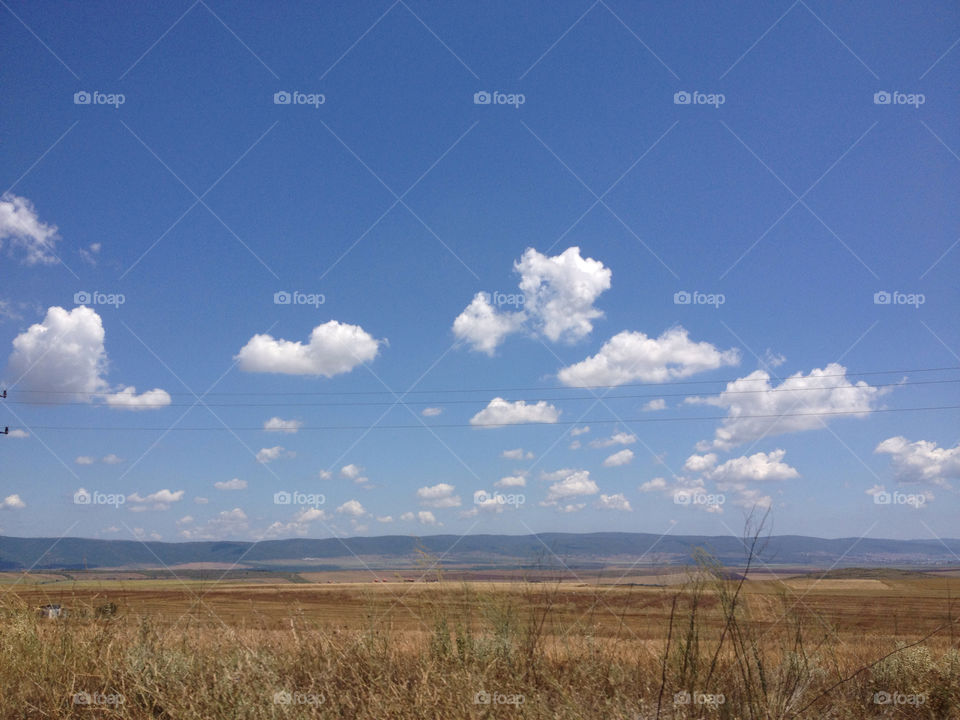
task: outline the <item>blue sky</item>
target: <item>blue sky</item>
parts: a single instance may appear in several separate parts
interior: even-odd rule
[[[957,410],[907,410],[957,405],[960,358],[958,233],[960,9],[949,3],[743,3],[732,7],[637,3],[352,3],[347,7],[198,1],[133,11],[117,3],[7,3],[3,9],[0,77],[3,84],[0,325],[4,381],[0,530],[6,534],[187,539],[349,535],[608,530],[737,534],[750,507],[771,508],[773,532],[843,537],[956,537],[960,456]],[[295,490],[324,497],[313,505],[277,504],[274,493]],[[305,303],[277,304],[274,294],[296,290]]]

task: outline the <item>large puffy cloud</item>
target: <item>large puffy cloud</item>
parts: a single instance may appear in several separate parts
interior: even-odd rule
[[[417,495],[423,505],[430,507],[438,508],[459,507],[461,504],[461,499],[459,495],[454,495],[455,487],[447,483],[439,483],[433,486],[422,487],[417,490]]]
[[[765,437],[821,428],[831,417],[811,414],[845,412],[862,418],[871,412],[883,390],[873,387],[862,381],[853,384],[845,377],[846,367],[833,362],[822,369],[814,369],[806,376],[799,372],[785,379],[780,385],[773,387],[770,382],[770,376],[765,370],[758,370],[728,384],[718,396],[698,398],[687,398],[685,402],[711,405],[727,409],[727,416],[717,429],[712,443],[701,443],[703,450],[708,446],[726,450],[738,445]],[[767,417],[746,417],[758,415]]]
[[[158,388],[138,395],[132,385],[118,390],[111,390],[105,378],[108,362],[104,341],[105,333],[100,316],[92,309],[82,305],[69,311],[60,307],[54,306],[49,308],[42,322],[34,324],[14,339],[12,352],[8,361],[7,372],[23,391],[31,391],[31,399],[41,402],[51,402],[102,399],[112,408],[138,410],[162,407],[170,403],[170,394]]]
[[[592,306],[601,293],[610,288],[612,272],[599,261],[589,258],[581,258],[579,247],[570,247],[558,256],[548,257],[529,247],[514,268],[522,276],[519,285],[525,300],[525,310],[539,332],[555,343],[559,340],[576,341],[588,335],[592,329],[592,321],[602,316],[602,312]]]
[[[46,224],[40,220],[32,203],[28,199],[5,192],[0,198],[0,248],[5,241],[12,247],[23,251],[25,264],[51,264],[58,261],[54,249],[58,236],[56,226]]]
[[[599,490],[598,486],[590,477],[589,470],[574,470],[561,479],[551,485],[548,490],[547,498],[541,502],[541,506],[559,506],[560,502],[574,497],[597,494]]]
[[[903,483],[926,482],[950,488],[949,479],[960,479],[960,444],[950,448],[940,448],[935,442],[923,440],[912,442],[901,436],[896,436],[887,439],[878,444],[874,452],[890,455],[896,479]]]
[[[528,404],[524,401],[511,402],[499,397],[494,397],[486,407],[471,418],[470,424],[479,427],[493,427],[512,424],[533,423],[557,423],[560,413],[556,407],[545,401],[539,401],[534,404]]]
[[[477,293],[469,305],[454,321],[453,330],[456,337],[468,343],[474,350],[491,355],[509,334],[521,332],[536,336],[541,335],[552,341],[575,342],[592,332],[593,322],[603,314],[594,307],[594,301],[611,285],[611,271],[599,261],[581,257],[579,247],[570,247],[558,256],[547,256],[529,247],[513,268],[520,276],[519,286],[523,310],[502,311],[493,306],[487,293]]]
[[[580,362],[560,370],[558,377],[565,385],[577,387],[596,386],[616,386],[637,381],[648,382],[663,382],[739,363],[740,358],[738,349],[721,350],[707,342],[696,342],[690,339],[686,329],[678,326],[665,331],[656,339],[637,331],[623,331],[614,336],[601,347],[598,353]]]
[[[774,480],[786,480],[799,477],[798,471],[782,461],[786,450],[778,449],[767,453],[759,452],[755,454],[731,459],[718,466],[706,470],[705,475],[710,479],[720,482],[760,482]],[[692,459],[702,456],[691,456],[686,463],[689,468]]]
[[[330,377],[350,371],[360,364],[372,361],[378,353],[381,341],[374,338],[361,327],[331,320],[314,328],[307,343],[274,338],[267,334],[255,334],[235,357],[242,371]]]

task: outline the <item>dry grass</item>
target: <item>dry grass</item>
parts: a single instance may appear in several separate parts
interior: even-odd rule
[[[960,590],[957,580],[911,580],[868,586],[797,589],[780,582],[731,582],[708,563],[684,585],[665,588],[622,588],[545,583],[468,584],[200,585],[108,583],[59,591],[55,599],[43,586],[17,587],[0,601],[0,703],[3,718],[168,718],[205,720],[255,718],[569,718],[960,718],[960,636],[949,598]],[[74,611],[64,620],[40,620],[33,608],[45,601],[62,602]],[[920,704],[875,704],[875,693],[883,693]],[[475,703],[479,692],[519,704]],[[94,611],[109,601],[117,604],[117,615]],[[88,693],[92,705],[74,704],[79,693]]]

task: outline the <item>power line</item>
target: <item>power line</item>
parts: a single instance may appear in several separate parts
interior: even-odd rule
[[[734,417],[723,415],[680,417],[650,417],[623,419],[583,419],[576,421],[560,421],[549,423],[540,422],[496,423],[473,424],[467,423],[384,425],[346,425],[300,426],[298,430],[324,431],[329,430],[429,429],[448,428],[493,428],[540,425],[545,426],[566,426],[582,424],[617,424],[704,421],[773,418],[816,417],[905,412],[956,410],[960,409],[959,405],[903,408],[889,408],[843,411],[829,411],[804,413],[741,415]],[[35,430],[68,431],[90,430],[99,431],[115,431],[120,430],[143,431],[205,431],[210,430],[225,431],[264,431],[263,426],[247,427],[232,427],[216,426],[194,427],[96,426],[54,426],[36,425],[29,428]]]
[[[434,405],[483,404],[490,401],[485,398],[472,399],[430,400],[403,400],[360,402],[355,401],[290,403],[285,401],[252,403],[232,402],[207,403],[202,401],[178,403],[138,403],[137,408],[188,407],[284,407],[349,407],[405,405]],[[724,395],[731,395],[831,390],[838,389],[857,389],[853,384],[845,385],[804,387],[780,387],[767,389],[749,390],[719,391]],[[605,400],[664,398],[714,396],[714,393],[654,393],[623,395],[607,395],[601,397]],[[959,379],[910,381],[876,384],[868,387],[874,388],[895,387],[960,383]],[[12,405],[45,406],[89,406],[89,402],[63,401],[39,401],[23,400],[7,402]],[[522,399],[525,402],[564,402],[597,400],[597,395],[585,396],[535,398]]]
[[[660,382],[626,383],[611,385],[544,386],[468,388],[446,388],[400,391],[385,390],[367,391],[311,391],[265,392],[250,391],[238,392],[217,392],[205,393],[203,397],[230,396],[254,396],[363,395],[399,395],[443,393],[498,393],[532,391],[592,389],[604,389],[622,387],[651,387],[714,384],[738,382],[767,382],[769,378],[765,379],[757,378],[753,379],[743,377],[711,380],[677,380]],[[930,372],[958,371],[960,367],[948,367],[880,370],[817,375],[813,378],[850,377]],[[106,394],[102,392],[85,392],[37,389],[33,388],[15,391],[23,394],[56,395],[70,395],[76,397],[98,397]],[[193,397],[193,392],[176,392],[169,395]],[[801,379],[809,379],[809,375]]]

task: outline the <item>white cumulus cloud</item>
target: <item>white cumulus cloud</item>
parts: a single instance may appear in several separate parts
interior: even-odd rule
[[[14,510],[26,508],[26,503],[22,500],[18,494],[12,494],[5,497],[0,503],[0,510]]]
[[[374,338],[361,327],[331,320],[314,328],[307,343],[274,338],[267,334],[255,334],[235,357],[242,371],[331,377],[350,371],[360,364],[372,361],[378,353],[382,341]]]
[[[599,261],[581,257],[579,247],[570,247],[558,256],[547,256],[529,247],[513,267],[520,276],[519,286],[523,310],[501,311],[493,306],[487,293],[479,292],[454,322],[453,331],[458,338],[468,343],[474,350],[491,355],[509,334],[520,332],[533,336],[542,336],[552,341],[576,342],[592,332],[593,322],[604,314],[594,307],[595,300],[611,285],[611,271]]]
[[[731,459],[716,467],[706,470],[705,475],[710,479],[720,482],[761,482],[773,480],[786,480],[799,477],[799,471],[782,461],[786,450],[778,449],[767,453],[759,452],[755,454]],[[688,463],[693,458],[698,456],[690,456]]]
[[[256,454],[256,461],[262,464],[266,464],[281,458],[287,458],[292,457],[296,454],[287,450],[281,446],[272,446],[274,447],[260,449]]]
[[[632,450],[628,449],[623,449],[609,456],[603,462],[604,467],[617,467],[625,465],[632,461],[634,454]]]
[[[446,483],[440,483],[433,486],[420,487],[417,491],[417,495],[423,505],[430,507],[439,508],[458,507],[462,504],[460,496],[454,494],[455,487]]]
[[[131,386],[116,390],[111,389],[105,377],[108,363],[104,342],[105,334],[101,318],[95,311],[85,306],[78,306],[69,311],[53,305],[48,310],[42,322],[33,324],[13,340],[13,349],[8,361],[7,372],[18,381],[22,390],[31,392],[30,398],[39,402],[58,402],[103,400],[111,407],[118,409],[151,409],[168,405],[171,397],[164,390],[156,389],[137,395],[135,388]]]
[[[502,488],[511,487],[526,487],[526,478],[522,475],[515,475],[513,476],[506,476],[499,479],[498,481],[494,482],[494,486]]]
[[[466,342],[475,350],[492,356],[505,337],[521,328],[523,321],[523,314],[518,312],[506,313],[499,312],[490,304],[487,293],[478,292],[471,302],[455,320],[453,326],[454,335],[459,339]]]
[[[623,493],[611,495],[601,494],[596,504],[596,508],[604,510],[632,511],[632,507]]]
[[[546,500],[541,502],[541,506],[557,506],[561,500],[579,496],[598,494],[599,488],[591,478],[588,470],[574,470],[572,471],[557,471],[569,473],[567,475],[550,486]]]
[[[105,394],[104,398],[108,406],[119,409],[134,410],[148,410],[166,406],[170,404],[171,398],[167,392],[161,389],[155,389],[144,392],[138,395],[134,386],[128,386],[116,392]]]
[[[268,432],[279,432],[289,434],[294,434],[299,430],[302,425],[302,421],[293,419],[286,420],[279,417],[273,417],[264,422],[263,429]]]
[[[131,510],[135,511],[144,510],[148,508],[156,510],[165,510],[169,508],[172,503],[178,502],[183,498],[185,491],[181,490],[176,491],[172,491],[168,489],[162,489],[144,496],[136,492],[126,496],[126,501],[131,504]]]
[[[218,481],[214,483],[214,487],[219,490],[229,491],[242,490],[247,488],[247,482],[237,478],[226,481]]]
[[[949,479],[960,479],[960,444],[950,448],[940,448],[936,442],[922,440],[911,442],[903,436],[896,436],[887,439],[878,444],[874,452],[890,455],[894,470],[895,479],[902,483],[926,482],[949,488]]]
[[[55,246],[58,239],[57,227],[41,221],[31,201],[26,198],[5,192],[0,198],[0,248],[5,243],[24,254],[23,261],[27,264],[51,264],[58,261],[55,252]]]
[[[580,362],[560,370],[558,377],[565,385],[577,387],[600,386],[616,386],[637,381],[648,382],[663,382],[739,363],[740,355],[737,349],[721,350],[707,342],[696,342],[690,339],[687,329],[678,326],[667,330],[656,339],[637,331],[622,331],[603,344],[598,353]]]
[[[761,438],[822,428],[836,416],[815,414],[840,412],[851,413],[847,417],[866,417],[874,408],[884,389],[873,387],[862,381],[853,384],[845,377],[846,367],[833,362],[822,369],[813,369],[808,375],[798,372],[785,379],[775,387],[770,384],[770,376],[765,370],[757,370],[744,377],[729,383],[718,396],[687,398],[686,403],[710,405],[727,409],[727,416],[716,430],[712,443],[701,443],[703,450],[708,446],[725,450]]]
[[[249,530],[248,519],[244,511],[240,508],[222,511],[203,525],[191,528],[186,528],[180,531],[181,536],[189,540],[219,540],[235,538],[239,538],[247,534]]]
[[[618,432],[613,434],[610,438],[599,439],[589,442],[591,448],[601,448],[610,447],[614,445],[628,445],[633,444],[638,440],[634,434],[625,432]]]
[[[499,397],[494,397],[486,407],[471,418],[470,424],[479,427],[493,427],[512,424],[533,423],[556,423],[560,414],[556,407],[543,400],[533,404],[527,404],[525,400],[511,402]]]
[[[350,464],[343,466],[340,471],[341,476],[352,480],[357,484],[363,484],[368,482],[369,478],[363,475],[363,467],[351,463]]]
[[[357,518],[366,516],[368,513],[359,501],[352,499],[342,504],[337,509],[337,513],[344,514]]]

